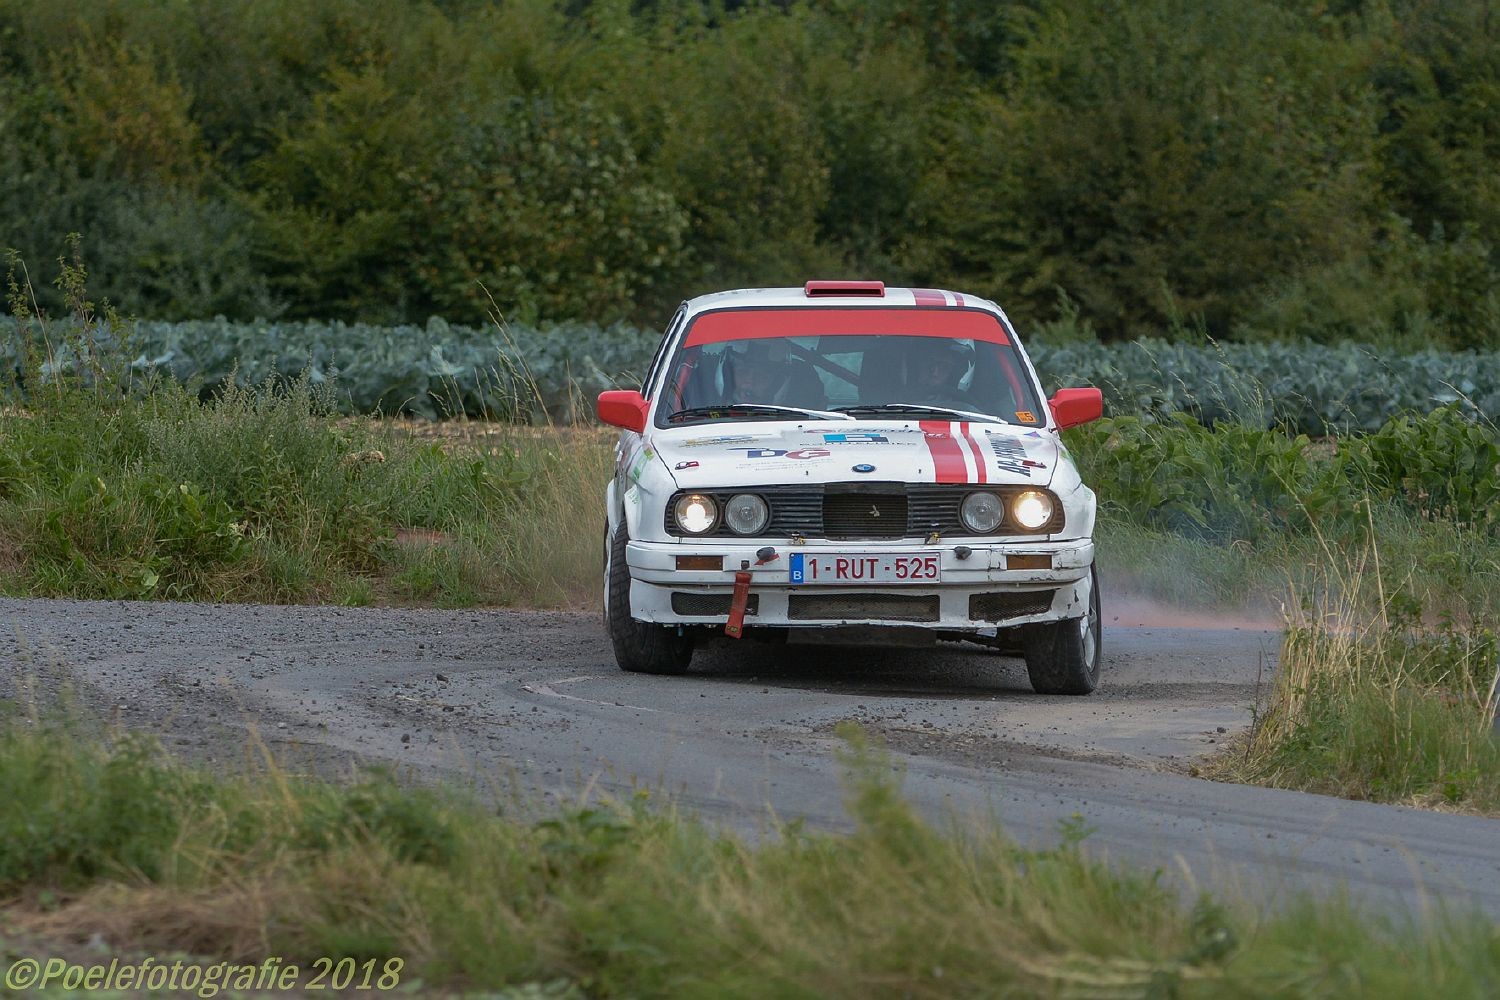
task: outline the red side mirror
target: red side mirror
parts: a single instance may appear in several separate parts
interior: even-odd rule
[[[649,404],[637,390],[608,390],[600,393],[597,403],[597,415],[604,423],[641,433],[645,428]]]
[[[1103,416],[1103,403],[1102,392],[1097,388],[1065,388],[1057,391],[1048,402],[1058,429],[1065,429],[1098,419]]]

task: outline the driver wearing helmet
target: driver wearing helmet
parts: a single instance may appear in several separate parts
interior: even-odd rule
[[[915,341],[909,350],[907,361],[907,389],[909,402],[963,409],[974,409],[973,404],[962,386],[972,367],[974,353],[972,346],[963,341],[944,337],[924,337]]]
[[[821,382],[808,364],[790,355],[787,342],[775,339],[755,339],[731,345],[725,352],[721,368],[724,402],[729,403],[759,403],[803,407],[821,408],[827,403]]]

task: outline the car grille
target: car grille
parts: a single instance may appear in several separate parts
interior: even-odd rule
[[[821,490],[811,491],[804,488],[757,491],[771,507],[771,519],[767,532],[777,535],[801,534],[805,536],[820,536],[823,512],[823,495]],[[721,526],[718,534],[734,535],[726,526]],[[725,502],[734,494],[726,493],[720,498]]]
[[[825,537],[832,539],[869,539],[906,537],[908,529],[908,501],[904,494],[851,492],[824,494],[822,509],[822,526]]]
[[[671,596],[672,609],[675,614],[687,616],[729,616],[733,594],[717,594],[673,592]],[[758,615],[759,595],[751,594],[747,599],[746,616]]]
[[[1019,617],[1041,614],[1050,610],[1056,593],[1055,588],[1041,591],[1013,591],[988,593],[972,595],[969,599],[969,619],[976,621],[997,622]]]
[[[938,621],[940,616],[939,596],[934,595],[880,594],[835,594],[795,593],[788,596],[788,618],[792,620],[860,620],[867,619],[921,622]]]
[[[960,521],[959,511],[963,498],[976,489],[988,489],[1006,496],[1028,487],[986,487],[963,484],[911,484],[884,482],[857,482],[810,486],[774,486],[749,489],[712,489],[696,491],[711,494],[722,507],[737,493],[752,492],[764,498],[770,506],[771,518],[764,536],[819,538],[844,540],[867,539],[924,538],[935,532],[941,535],[971,535]],[[1057,502],[1053,521],[1038,532],[1025,532],[1007,520],[996,533],[1036,535],[1060,532],[1065,524],[1061,502]],[[677,497],[689,491],[682,491],[672,497],[665,509],[664,528],[669,535],[680,538],[684,534],[676,525],[672,512]],[[712,532],[710,537],[738,537],[723,523]]]

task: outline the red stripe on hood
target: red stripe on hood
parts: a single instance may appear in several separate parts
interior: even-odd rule
[[[924,440],[934,463],[936,483],[964,483],[969,480],[960,444],[950,432],[950,423],[942,421],[921,421],[920,426],[924,433]]]
[[[962,435],[972,450],[974,456],[977,472],[977,482],[982,484],[987,483],[986,455],[982,452],[978,438],[972,433],[968,422],[963,422],[959,424]]]

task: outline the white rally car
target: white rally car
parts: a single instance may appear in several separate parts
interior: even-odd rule
[[[1103,403],[1098,389],[1065,389],[1048,399],[1006,315],[992,302],[941,290],[888,288],[879,282],[810,282],[803,288],[737,290],[686,301],[671,322],[639,391],[607,391],[598,398],[599,417],[623,429],[608,490],[604,556],[605,618],[620,667],[647,673],[683,673],[697,641],[717,634],[793,642],[838,639],[867,643],[969,639],[1024,654],[1033,688],[1042,693],[1085,694],[1096,688],[1100,663],[1100,608],[1092,538],[1096,502],[1059,438],[1060,430],[1100,417]]]

